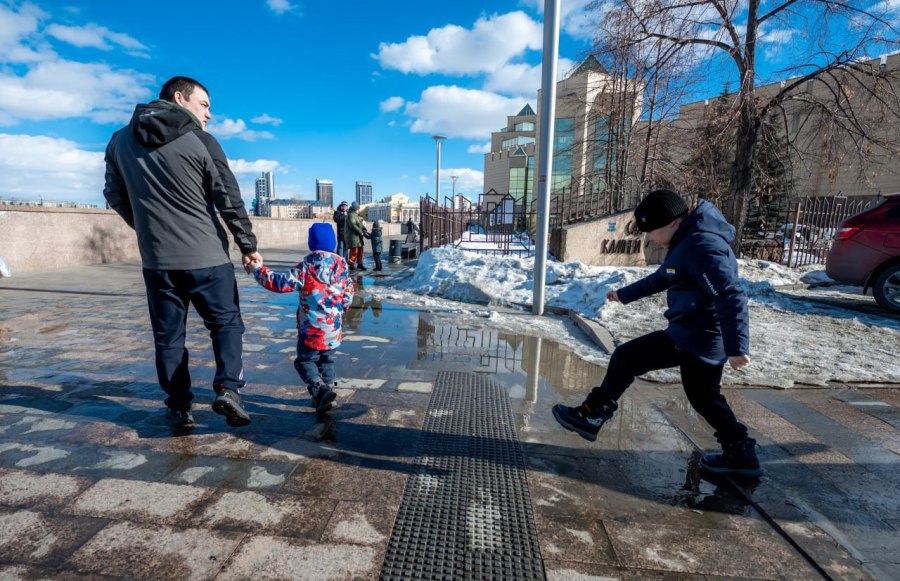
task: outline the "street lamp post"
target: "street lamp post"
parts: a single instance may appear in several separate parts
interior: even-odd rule
[[[436,153],[437,157],[436,162],[436,185],[435,189],[436,193],[436,203],[441,204],[440,187],[440,179],[441,157],[441,144],[448,136],[440,134],[436,134],[431,137],[435,140],[436,146]]]

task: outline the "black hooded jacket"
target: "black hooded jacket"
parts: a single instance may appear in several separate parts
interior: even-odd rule
[[[186,270],[218,266],[229,262],[227,235],[217,215],[217,211],[232,234],[236,244],[243,254],[255,252],[257,243],[236,181],[221,147],[214,137],[203,130],[195,118],[185,109],[167,101],[159,100],[137,106],[129,125],[113,134],[106,150],[106,179],[104,195],[109,204],[136,232],[144,268],[159,270]]]

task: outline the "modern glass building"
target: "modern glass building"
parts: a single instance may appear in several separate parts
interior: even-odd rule
[[[333,180],[327,179],[316,179],[316,201],[326,205],[329,207],[333,207],[334,191]]]
[[[613,144],[617,142],[615,132],[622,124],[614,122],[615,117],[613,101],[621,102],[621,98],[614,99],[618,85],[595,57],[589,56],[567,78],[557,83],[557,96],[553,146],[553,163],[551,181],[551,195],[556,196],[595,192],[603,188],[616,161]],[[540,139],[539,115],[527,104],[517,115],[508,117],[507,126],[492,135],[490,152],[484,155],[484,192],[494,191],[499,196],[509,194],[530,207],[535,199],[535,176],[539,169],[536,158],[536,142]],[[639,95],[633,109],[636,115],[640,112]],[[630,127],[635,119],[625,119],[624,127]],[[539,91],[538,112],[542,106]]]
[[[270,204],[275,198],[274,177],[272,172],[264,172],[261,176],[256,179],[255,186],[256,215],[259,216],[271,217]]]
[[[357,181],[356,184],[356,192],[355,199],[360,206],[364,205],[371,204],[373,199],[373,191],[371,182]]]

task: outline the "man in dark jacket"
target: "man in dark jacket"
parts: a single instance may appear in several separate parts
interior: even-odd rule
[[[749,437],[747,428],[738,421],[720,390],[721,377],[726,360],[735,370],[749,363],[749,317],[746,296],[739,282],[736,259],[729,245],[734,238],[735,230],[711,203],[702,200],[692,212],[677,193],[667,190],[655,190],[636,207],[634,214],[638,228],[656,243],[670,248],[660,268],[649,276],[632,284],[608,293],[607,299],[625,304],[667,290],[667,328],[621,344],[612,355],[602,386],[594,388],[582,405],[574,408],[558,404],[553,407],[553,415],[562,426],[593,442],[603,423],[611,419],[618,406],[617,401],[638,375],[659,369],[680,366],[683,387],[691,405],[716,431],[715,435],[724,453],[706,455],[700,465],[708,471],[756,477],[762,474],[755,450],[755,440]]]
[[[348,206],[346,202],[341,202],[333,215],[333,220],[336,224],[336,234],[337,244],[335,253],[341,256],[346,260],[348,257],[348,248],[344,240],[344,230],[348,213]]]
[[[164,83],[158,100],[137,106],[129,125],[113,134],[106,151],[106,180],[104,195],[110,206],[136,231],[143,269],[156,352],[156,365],[159,381],[166,394],[167,418],[176,429],[193,427],[191,382],[185,339],[187,308],[192,303],[210,332],[216,363],[213,410],[225,417],[228,424],[235,427],[250,424],[250,417],[243,406],[239,393],[244,384],[242,363],[242,334],[244,330],[233,266],[228,253],[228,238],[219,218],[225,223],[241,252],[244,268],[250,271],[252,261],[262,261],[238,185],[220,145],[204,128],[211,117],[209,92],[198,81],[185,77],[175,77]]]

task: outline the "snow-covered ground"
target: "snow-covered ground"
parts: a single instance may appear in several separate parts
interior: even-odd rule
[[[750,299],[752,364],[738,372],[726,367],[725,383],[786,387],[798,384],[824,385],[827,381],[900,383],[900,319],[886,315],[873,314],[807,300],[810,295],[820,293],[862,293],[859,287],[822,287],[829,290],[793,290],[791,295],[776,291],[777,287],[831,282],[819,266],[791,269],[767,261],[740,261],[740,276]],[[532,300],[534,259],[484,255],[451,248],[437,248],[421,254],[413,277],[394,287],[369,287],[369,291],[383,298],[422,308],[454,312],[460,322],[489,317],[491,326],[507,331],[537,335],[568,345],[586,359],[604,365],[609,358],[590,342],[565,318],[550,316],[540,318],[490,309],[492,305],[530,304]],[[601,322],[619,343],[664,327],[665,292],[628,305],[606,302],[606,293],[648,275],[654,268],[587,266],[579,262],[547,262],[546,305],[568,308]],[[677,371],[660,371],[647,375],[649,379],[678,382]]]

